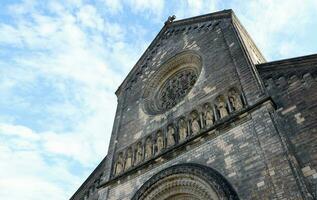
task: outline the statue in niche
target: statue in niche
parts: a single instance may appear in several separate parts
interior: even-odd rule
[[[157,150],[156,152],[157,154],[161,152],[164,147],[164,142],[161,131],[160,130],[157,134],[156,145],[156,150]]]
[[[218,103],[217,108],[220,114],[220,118],[224,118],[224,117],[228,116],[228,112],[226,106],[226,104],[223,98],[219,97],[218,96],[217,101]]]
[[[147,159],[151,157],[152,157],[152,143],[151,138],[149,138],[146,140],[145,153],[145,159]]]
[[[205,111],[204,112],[204,116],[205,124],[207,127],[213,125],[214,121],[214,116],[210,106],[207,104],[204,106]]]
[[[181,119],[179,122],[179,137],[180,141],[182,141],[186,139],[187,135],[187,125],[184,119]]]
[[[229,101],[231,104],[234,110],[238,110],[242,109],[243,106],[242,103],[241,99],[239,95],[235,90],[231,89],[229,92]]]
[[[130,147],[127,151],[127,155],[125,163],[125,170],[129,169],[132,165],[132,150]]]
[[[167,137],[167,146],[171,146],[175,144],[175,140],[174,137],[175,131],[172,125],[170,125],[168,126]]]
[[[143,155],[142,150],[142,144],[140,143],[138,143],[136,153],[136,158],[135,162],[136,164],[141,162],[142,160]]]
[[[120,174],[123,170],[123,158],[122,153],[120,153],[117,159],[116,165],[115,168],[115,173],[116,175]]]
[[[196,113],[192,113],[191,116],[192,120],[191,124],[191,128],[193,135],[196,135],[198,132],[199,134],[200,128],[198,116]]]

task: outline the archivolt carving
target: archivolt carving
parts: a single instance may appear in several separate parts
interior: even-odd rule
[[[172,175],[158,182],[152,187],[155,189],[144,194],[146,196],[143,200],[167,200],[172,199],[176,196],[180,197],[182,196],[193,197],[202,200],[219,199],[218,196],[212,187],[209,186],[208,183],[196,176],[187,174],[178,174],[176,175]]]
[[[169,60],[161,66],[157,73],[150,77],[146,87],[143,94],[144,110],[149,114],[157,114],[162,113],[170,109],[177,104],[187,95],[194,85],[200,73],[202,64],[200,56],[191,52],[186,52],[179,54]]]
[[[239,199],[235,192],[231,186],[219,173],[212,169],[207,167],[196,164],[179,164],[166,169],[155,175],[140,188],[131,200],[160,200],[189,199],[193,200],[197,199],[202,200],[235,199]]]

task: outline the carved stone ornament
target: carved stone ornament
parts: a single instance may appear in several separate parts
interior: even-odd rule
[[[164,147],[164,140],[161,132],[160,131],[157,133],[156,146],[156,152],[157,154],[161,152]]]
[[[175,140],[174,137],[175,131],[172,125],[170,125],[168,126],[167,135],[167,146],[171,146],[175,144]]]
[[[199,133],[200,129],[199,121],[198,119],[198,115],[196,113],[192,113],[191,116],[192,120],[191,124],[191,128],[193,135],[197,135],[195,134]]]
[[[242,109],[243,105],[239,94],[233,89],[232,88],[229,92],[228,99],[229,97],[229,102],[230,102],[234,110],[238,110]]]
[[[127,151],[127,155],[125,163],[125,170],[129,169],[132,165],[132,150],[130,147]]]
[[[120,174],[123,170],[123,156],[121,152],[118,156],[115,168],[115,173],[116,175]]]
[[[226,181],[224,177],[214,170],[210,168],[203,166],[195,164],[182,164],[173,166],[162,171],[155,175],[142,186],[136,193],[131,200],[202,200],[235,200],[239,199],[236,193],[230,184]]]
[[[204,107],[205,111],[204,110],[204,115],[205,125],[208,127],[212,125],[213,125],[214,121],[214,116],[211,108],[207,103]]]
[[[179,140],[182,141],[186,139],[187,135],[187,125],[184,119],[181,119],[179,122]]]
[[[146,141],[145,152],[145,159],[150,159],[148,158],[152,157],[152,146],[153,148],[152,142],[150,138],[149,137]]]
[[[218,96],[216,100],[217,102],[217,108],[219,112],[220,116],[220,118],[224,118],[224,117],[228,116],[228,112],[226,106],[225,100],[223,96],[219,96],[219,98]]]
[[[135,163],[137,164],[141,162],[143,158],[142,145],[143,144],[139,143],[138,142],[137,147],[135,159]]]
[[[146,87],[143,94],[144,108],[145,112],[152,115],[163,113],[167,111],[182,101],[185,96],[189,93],[195,84],[199,76],[201,69],[201,65],[202,65],[200,56],[192,52],[184,52],[170,59],[161,66],[159,68],[155,74],[150,77]]]

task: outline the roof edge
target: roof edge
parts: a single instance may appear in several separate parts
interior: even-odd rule
[[[249,43],[253,46],[255,51],[256,51],[257,57],[258,55],[261,60],[261,62],[267,62],[264,56],[250,35],[246,29],[240,21],[238,17],[237,17],[233,11],[232,12],[232,23],[237,30],[238,34],[240,34],[242,40],[245,46],[248,42]],[[242,38],[244,33],[246,37],[249,42]],[[247,47],[244,47],[248,53],[249,55],[250,53]]]
[[[159,32],[155,37],[150,44],[146,49],[133,67],[130,71],[126,76],[118,88],[115,93],[118,97],[120,94],[121,90],[129,79],[130,76],[135,72],[138,67],[139,64],[143,61],[144,57],[148,52],[151,48],[157,41],[165,30],[170,27],[172,26],[176,26],[185,25],[187,24],[205,21],[211,18],[217,19],[218,18],[231,18],[233,13],[234,13],[232,9],[227,9],[207,14],[192,17],[173,21],[172,23],[165,23]]]
[[[94,177],[100,168],[102,168],[103,164],[106,162],[108,155],[106,155],[93,171],[85,180],[75,192],[70,198],[70,200],[71,200],[75,199],[76,195],[80,192],[89,181],[90,179]]]
[[[301,56],[290,58],[283,59],[259,64],[256,65],[257,69],[262,71],[269,70],[273,68],[280,68],[289,67],[289,65],[293,65],[295,64],[300,66],[309,62],[309,63],[313,63],[317,64],[317,54],[308,54],[310,55]]]

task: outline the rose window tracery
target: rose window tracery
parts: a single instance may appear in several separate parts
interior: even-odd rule
[[[183,70],[183,71],[173,76],[168,80],[165,83],[161,89],[158,100],[159,100],[159,104],[160,109],[165,110],[167,110],[173,107],[181,100],[187,95],[194,85],[198,77],[197,76],[193,70]]]
[[[144,91],[143,97],[144,103],[144,110],[149,114],[159,114],[169,110],[182,101],[185,97],[191,90],[194,86],[199,76],[201,69],[202,62],[200,56],[192,52],[185,52],[180,54],[179,54],[170,59],[161,66],[159,68],[156,73],[151,76]]]

